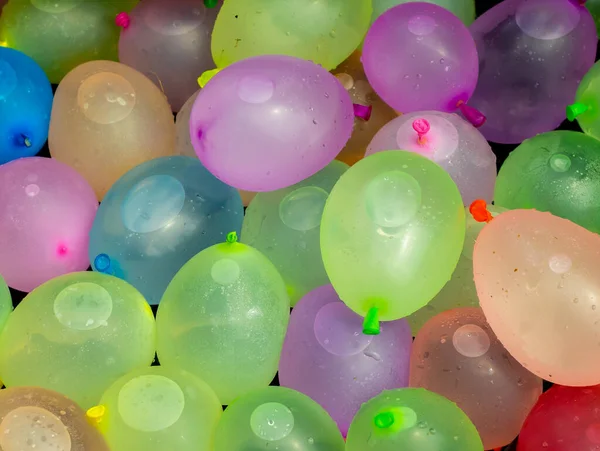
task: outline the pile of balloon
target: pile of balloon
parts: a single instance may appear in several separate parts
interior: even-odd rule
[[[595,64],[600,26],[600,0],[477,0],[387,0],[0,0],[0,388],[0,451],[599,451],[600,447],[600,61]]]

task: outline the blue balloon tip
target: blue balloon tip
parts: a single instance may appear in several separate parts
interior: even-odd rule
[[[108,271],[110,269],[111,263],[110,257],[106,254],[100,254],[95,258],[94,262],[94,266],[97,271],[104,273]]]

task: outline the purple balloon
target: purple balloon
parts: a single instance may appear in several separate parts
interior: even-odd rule
[[[573,102],[578,84],[581,79],[594,63],[597,43],[597,33],[593,19],[585,7],[572,0],[505,0],[477,19],[470,28],[477,45],[480,63],[479,82],[469,104],[484,113],[488,120],[480,130],[489,141],[501,143],[519,143],[528,138],[555,129],[566,117],[566,106]]]
[[[320,404],[334,418],[344,437],[354,416],[362,404],[386,389],[400,388],[408,386],[409,363],[412,341],[410,329],[405,319],[382,323],[380,336],[367,336],[362,333],[363,318],[352,311],[341,301],[330,284],[316,289],[305,295],[293,309],[279,365],[279,384],[304,393]]]
[[[373,24],[366,36],[363,49],[362,60],[367,77],[372,87],[383,100],[396,110],[405,113],[414,111],[433,110],[452,112],[464,105],[474,91],[478,75],[478,60],[475,44],[467,28],[458,18],[447,10],[434,4],[415,2],[409,2],[393,7],[381,15]]]
[[[320,66],[308,61],[288,56],[266,55],[241,60],[220,71],[200,92],[193,106],[190,121],[190,132],[193,146],[199,158],[206,168],[222,181],[236,188],[256,192],[276,190],[298,183],[327,166],[343,148],[350,137],[354,122],[353,105],[349,94],[335,77]]]

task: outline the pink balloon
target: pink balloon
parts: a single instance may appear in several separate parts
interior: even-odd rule
[[[98,203],[93,189],[74,169],[53,159],[32,157],[15,160],[0,166],[0,272],[9,286],[22,291],[30,291],[46,281],[63,274],[85,270],[89,267],[88,250],[89,234],[98,207]]]
[[[531,372],[545,379],[562,385],[577,386],[600,384],[600,360],[598,356],[600,348],[600,279],[600,236],[562,218],[533,210],[513,210],[500,214],[484,227],[476,242],[473,257],[475,283],[481,306],[491,327],[512,356]]]

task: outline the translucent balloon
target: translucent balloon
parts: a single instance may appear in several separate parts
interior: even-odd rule
[[[141,72],[161,88],[167,97],[173,111],[179,111],[185,102],[198,88],[197,78],[205,71],[214,68],[210,47],[210,39],[219,8],[207,8],[199,0],[144,0],[135,7],[124,24],[119,41],[119,61]]]
[[[444,168],[450,175],[459,188],[465,205],[470,205],[476,198],[492,202],[496,175],[496,157],[486,140],[472,125],[455,114],[431,111],[404,114],[385,125],[374,137],[367,149],[366,156],[377,152],[394,149],[406,150],[417,153],[430,159]]]
[[[590,358],[596,351],[600,336],[597,325],[600,320],[600,310],[596,307],[600,292],[600,269],[597,264],[597,256],[600,251],[600,236],[564,219],[534,210],[513,210],[497,216],[480,233],[474,251],[474,269],[475,281],[481,306],[491,327],[511,355],[531,372],[552,382],[572,386],[582,386],[600,383],[600,361]]]
[[[301,181],[323,168],[337,156],[351,135],[354,116],[352,102],[348,93],[333,75],[311,62],[285,56],[261,56],[241,61],[219,72],[199,93],[191,113],[190,130],[193,145],[202,163],[221,180],[234,187],[250,191],[270,191],[286,187]]]
[[[426,305],[411,315],[407,319],[415,336],[424,324],[435,316],[449,310],[462,307],[479,307],[479,301],[473,277],[473,251],[477,237],[486,223],[476,221],[470,213],[467,206],[465,210],[466,224],[466,231],[463,249],[457,265],[450,280],[446,283],[440,292]],[[493,217],[508,210],[504,208],[488,204],[487,209]]]
[[[95,61],[81,65],[67,75],[56,91],[49,132],[49,145],[51,156],[73,167],[88,180],[101,200],[113,183],[129,170],[146,161],[163,156],[173,155],[175,150],[175,129],[172,112],[162,92],[148,79],[140,73],[122,64],[108,61]]]
[[[38,153],[47,140],[51,109],[53,97],[51,85],[43,70],[30,58],[23,53],[0,46],[0,164],[19,158],[32,156]]]
[[[37,387],[14,387],[0,390],[0,449],[7,451],[15,451],[35,449],[45,451],[108,451],[109,449],[99,432],[87,422],[84,411],[76,404],[62,394]]]
[[[454,111],[459,107],[467,113],[470,111],[464,106],[476,87],[478,74],[477,53],[474,41],[465,25],[455,16],[445,9],[434,4],[419,2],[411,2],[396,6],[388,10],[377,19],[367,33],[364,44],[362,60],[366,74],[371,85],[384,101],[396,110],[404,113],[425,110]]]
[[[325,203],[334,185],[349,167],[340,161],[333,161],[327,167],[300,183],[280,190],[258,194],[250,204],[244,217],[242,232],[242,241],[263,253],[275,266],[285,281],[292,306],[310,291],[329,282],[322,260],[320,245],[320,225]]]
[[[157,351],[161,364],[186,370],[206,381],[215,391],[222,404],[228,404],[236,398],[252,390],[268,385],[275,375],[289,317],[289,300],[283,280],[271,262],[262,254],[249,246],[236,242],[235,234],[228,235],[228,242],[213,246],[201,252],[182,267],[168,287],[162,299],[157,315]]]
[[[0,275],[0,332],[1,332],[8,319],[9,316],[13,309],[12,299],[11,296],[10,291],[6,283],[1,274]]]
[[[0,379],[8,386],[37,386],[54,390],[64,394],[84,408],[88,408],[97,403],[105,389],[117,379],[129,371],[152,363],[155,349],[155,325],[153,315],[148,305],[138,291],[122,280],[94,272],[80,272],[65,275],[51,280],[30,293],[11,314],[0,338]]]
[[[59,275],[87,269],[89,265],[87,255],[89,235],[98,206],[94,192],[86,181],[73,169],[53,159],[33,157],[16,160],[0,166],[0,271],[9,286],[21,291],[30,291],[39,285]]]
[[[296,391],[282,387],[267,387],[248,394],[238,399],[226,409],[216,430],[214,451],[238,451],[275,449],[281,451],[344,451],[344,441],[331,418],[319,405],[306,396]]]
[[[480,63],[479,82],[469,104],[487,116],[487,121],[480,130],[488,140],[500,143],[520,143],[525,139],[555,129],[565,118],[565,106],[572,102],[579,81],[593,64],[595,59],[597,39],[596,30],[592,17],[582,4],[569,0],[505,0],[478,18],[470,28],[477,45]]]
[[[600,64],[594,64],[581,81],[577,90],[575,97],[575,103],[567,107],[567,118],[572,121],[576,119],[584,133],[600,140],[600,119],[597,113],[600,102],[600,89],[598,89],[598,79],[600,76]]]
[[[363,405],[351,424],[347,439],[346,451],[441,451],[483,451],[482,443],[475,428],[467,416],[453,403],[441,396],[423,389],[398,389],[385,391]]]
[[[381,336],[374,337],[362,334],[362,318],[346,307],[329,284],[313,290],[301,299],[297,306],[293,309],[279,365],[279,380],[282,385],[302,392],[320,404],[334,419],[343,435],[346,435],[352,419],[362,404],[386,389],[406,387],[408,382],[409,359],[412,342],[412,336],[405,320],[398,320],[382,324]]]
[[[448,10],[458,17],[467,27],[475,20],[475,4],[474,0],[424,0],[425,2],[435,4]],[[373,8],[372,23],[383,13],[396,5],[410,2],[415,0],[373,0]]]
[[[119,37],[119,30],[114,23],[116,14],[122,11],[129,11],[137,4],[138,0],[115,0],[93,1],[69,0],[10,0],[2,12],[0,23],[0,41],[4,41],[7,46],[21,51],[32,57],[44,70],[52,83],[59,83],[66,74],[80,64],[94,60],[117,60],[117,45]]]
[[[525,141],[511,153],[500,169],[495,190],[495,200],[498,204],[511,209],[521,208],[525,209],[532,208],[542,211],[548,211],[556,215],[570,220],[596,233],[600,233],[600,218],[597,213],[600,208],[600,174],[598,170],[600,163],[600,142],[581,133],[568,131],[556,131],[542,134]]]
[[[349,93],[355,106],[354,128],[350,139],[337,157],[337,159],[346,163],[352,165],[364,157],[366,147],[375,134],[387,123],[399,115],[384,102],[373,90],[366,78],[361,60],[360,52],[356,51],[345,61],[333,71],[340,82]]]
[[[359,315],[367,315],[365,332],[376,333],[376,319],[393,320],[407,316],[428,303],[450,278],[463,248],[465,229],[465,216],[459,191],[450,177],[441,167],[420,155],[403,151],[388,151],[371,155],[350,168],[333,189],[326,203],[321,224],[321,249],[325,268],[333,286],[346,304]]]
[[[586,387],[569,387],[554,385],[549,390],[542,394],[538,402],[528,417],[520,433],[516,451],[544,451],[548,449],[555,451],[591,451],[598,448],[600,444],[600,386]]]
[[[90,234],[89,256],[93,269],[122,278],[138,289],[150,304],[158,304],[168,284],[183,265],[200,251],[225,239],[227,232],[233,230],[240,231],[244,213],[240,197],[237,190],[222,183],[206,170],[197,159],[183,156],[157,158],[134,168],[114,184],[105,197],[99,209]]]
[[[268,0],[227,0],[219,13],[212,36],[212,54],[217,67],[223,67],[246,58],[261,55],[287,55],[309,60],[329,70],[334,68],[344,61],[360,44],[369,26],[372,11],[371,0],[332,0],[324,1],[292,0],[283,2]]]
[[[184,371],[167,367],[154,366],[134,370],[114,382],[103,395],[98,406],[88,410],[88,418],[98,425],[112,450],[143,451],[162,451],[166,450],[189,451],[207,450],[211,449],[214,431],[222,413],[222,407],[216,395],[205,382]]]
[[[427,389],[443,396],[456,403],[469,417],[479,432],[485,449],[500,448],[512,442],[518,434],[526,417],[542,392],[542,380],[525,369],[508,353],[490,328],[480,308],[459,308],[441,313],[426,323],[416,336],[411,357],[410,374],[410,385]]]

